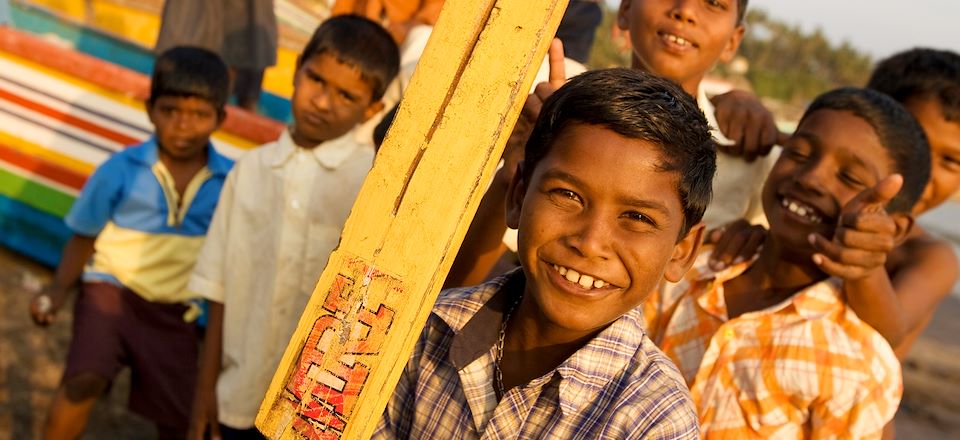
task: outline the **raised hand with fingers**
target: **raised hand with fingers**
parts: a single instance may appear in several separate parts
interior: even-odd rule
[[[502,239],[507,226],[505,222],[507,192],[518,168],[518,164],[523,158],[525,146],[545,100],[564,84],[566,77],[563,47],[559,39],[553,39],[548,54],[548,81],[538,85],[533,93],[528,96],[520,116],[505,147],[502,157],[503,165],[497,172],[482,200],[444,284],[444,288],[457,287],[478,284],[484,280],[506,249]]]
[[[789,136],[779,131],[772,114],[755,95],[749,92],[738,90],[733,90],[726,93],[714,96],[711,100],[715,107],[715,111],[718,127],[723,135],[732,141],[732,144],[718,143],[718,149],[722,152],[736,156],[742,156],[746,161],[751,162],[760,157],[768,155],[772,147],[778,144],[782,145]]]
[[[523,117],[531,121],[536,121],[545,100],[564,84],[566,80],[565,62],[564,51],[562,43],[559,39],[554,38],[551,43],[548,53],[548,62],[549,68],[548,81],[537,84],[533,93],[529,95],[527,100],[524,105],[522,113]]]
[[[497,178],[509,183],[513,176],[518,162],[522,159],[525,145],[532,131],[544,102],[552,94],[565,83],[566,79],[564,52],[562,42],[555,38],[551,43],[548,54],[548,64],[549,68],[548,81],[537,84],[533,92],[528,97],[524,104],[521,114],[506,145],[503,155],[504,164],[497,176]]]
[[[896,245],[897,236],[900,229],[895,218],[886,212],[886,206],[898,193],[903,183],[903,178],[897,173],[883,179],[873,187],[866,189],[851,200],[842,208],[834,235],[830,240],[818,234],[811,234],[808,238],[817,251],[812,257],[815,264],[827,274],[849,281],[855,281],[865,278],[873,271],[883,271],[888,254]]]

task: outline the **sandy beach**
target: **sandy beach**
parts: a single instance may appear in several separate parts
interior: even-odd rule
[[[39,328],[32,324],[26,309],[33,291],[50,281],[51,270],[0,247],[0,377],[0,440],[38,438],[47,408],[60,378],[69,341],[72,301],[49,328]],[[960,288],[955,287],[953,295],[943,302],[922,338],[918,341],[904,367],[905,394],[898,418],[898,439],[960,439],[960,318]],[[85,439],[153,439],[156,435],[151,424],[125,409],[130,375],[125,373],[116,382],[110,391],[95,408]],[[960,202],[951,202],[926,216],[920,223],[938,235],[951,237],[955,244],[960,244],[960,229],[956,227],[960,216]]]
[[[0,440],[13,439],[18,440],[40,438],[42,424],[46,417],[46,412],[60,379],[69,342],[72,313],[72,299],[55,321],[48,329],[34,326],[28,314],[27,309],[33,290],[49,282],[53,271],[0,247],[0,343]],[[129,372],[125,372],[114,384],[108,394],[95,407],[84,439],[154,439],[156,435],[153,425],[126,409],[129,384]]]

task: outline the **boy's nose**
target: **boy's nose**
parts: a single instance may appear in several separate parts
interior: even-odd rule
[[[610,245],[612,238],[612,230],[610,225],[595,216],[587,216],[576,223],[576,230],[568,238],[568,244],[580,255],[587,258],[606,258],[610,252]]]
[[[323,110],[327,110],[331,108],[332,98],[329,91],[323,90],[318,93],[313,97],[312,101],[315,106],[319,109]]]
[[[190,117],[182,113],[174,114],[173,120],[174,126],[178,129],[185,129],[189,127],[190,123]]]
[[[673,6],[669,13],[670,17],[676,20],[693,24],[696,21],[694,12],[692,8],[691,0],[674,0]]]
[[[798,184],[803,188],[816,194],[821,195],[825,193],[823,185],[827,180],[826,172],[827,173],[826,167],[815,164],[803,168],[795,178]]]

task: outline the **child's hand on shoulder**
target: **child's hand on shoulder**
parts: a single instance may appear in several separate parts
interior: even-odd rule
[[[762,247],[767,234],[767,229],[760,225],[754,225],[743,219],[739,219],[708,232],[706,243],[715,245],[708,262],[712,270],[719,271],[731,266],[754,258]]]
[[[886,212],[886,206],[899,191],[903,183],[903,179],[898,173],[882,179],[876,186],[864,190],[844,206],[838,219],[833,239],[829,240],[818,234],[811,234],[809,240],[818,252],[813,257],[814,263],[827,274],[849,281],[857,281],[865,278],[875,271],[885,271],[886,256],[896,245],[897,225],[892,217]]]

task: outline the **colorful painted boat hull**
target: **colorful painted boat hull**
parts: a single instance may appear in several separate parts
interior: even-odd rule
[[[162,0],[77,0],[73,1],[53,0],[20,0],[13,4],[12,15],[14,26],[33,34],[55,39],[75,50],[144,74],[151,72],[154,58],[152,50],[159,32]],[[280,28],[280,46],[277,53],[277,64],[266,70],[258,112],[279,121],[289,121],[291,117],[289,99],[292,93],[292,80],[298,53],[327,11],[322,5],[296,0],[275,0],[275,8]]]
[[[0,244],[50,265],[56,264],[63,244],[70,234],[62,221],[87,178],[95,168],[113,153],[147,138],[153,130],[142,104],[148,93],[149,80],[146,75],[43,41],[36,37],[14,29],[0,27]],[[283,124],[230,107],[227,120],[212,140],[219,151],[235,158],[247,150],[277,137]]]

